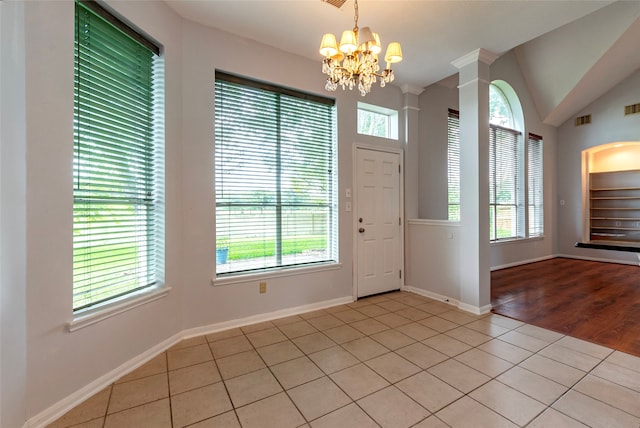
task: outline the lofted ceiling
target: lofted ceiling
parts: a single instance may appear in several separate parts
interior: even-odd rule
[[[640,1],[580,0],[411,0],[359,0],[359,27],[368,26],[381,35],[383,47],[393,40],[401,42],[405,60],[394,66],[397,85],[419,89],[455,75],[457,71],[451,62],[480,47],[500,55],[513,49],[542,120],[553,125],[559,125],[627,77],[640,67],[640,52],[636,46],[640,36]],[[342,31],[353,27],[354,1],[349,0],[339,9],[321,0],[165,0],[168,5],[185,19],[216,28],[320,62],[319,45],[323,33],[333,32],[338,38]]]

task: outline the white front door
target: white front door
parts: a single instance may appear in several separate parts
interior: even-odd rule
[[[356,201],[355,224],[357,239],[357,297],[362,297],[383,292],[401,289],[401,271],[403,251],[401,238],[403,230],[400,205],[400,185],[401,181],[400,164],[400,154],[389,152],[358,148],[356,152]]]

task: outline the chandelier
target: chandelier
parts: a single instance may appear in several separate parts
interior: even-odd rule
[[[319,51],[324,56],[322,72],[328,75],[325,87],[327,91],[335,91],[340,85],[343,90],[347,88],[351,90],[357,88],[363,97],[370,91],[372,85],[379,79],[381,88],[394,80],[394,75],[390,65],[402,61],[402,51],[399,43],[393,42],[388,45],[384,59],[386,63],[386,68],[380,72],[378,55],[382,50],[379,34],[372,32],[369,27],[358,28],[358,1],[355,0],[354,6],[355,14],[354,19],[355,25],[353,29],[344,31],[339,45],[334,34],[328,33],[323,35]]]

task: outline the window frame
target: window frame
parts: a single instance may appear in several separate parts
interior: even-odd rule
[[[321,269],[332,268],[338,265],[338,196],[336,114],[335,100],[216,70],[215,87],[215,143],[214,147],[216,224],[216,254],[221,247],[220,242],[233,240],[233,236],[239,229],[233,218],[240,218],[243,214],[238,214],[234,217],[220,217],[224,208],[229,212],[234,208],[275,209],[274,225],[264,225],[265,229],[275,228],[273,264],[266,255],[254,257],[242,268],[223,263],[216,255],[214,283],[233,283],[242,278],[268,275],[273,276],[287,275],[301,269]],[[308,223],[298,223],[297,211],[289,214],[284,210],[300,208],[303,217],[304,206],[310,209],[326,209],[326,222],[324,254],[317,260],[304,261],[302,255],[291,263],[284,260],[288,252],[285,247],[286,227],[292,220],[299,228],[294,233],[295,237]],[[296,154],[317,157],[319,165],[326,165],[327,169],[315,171],[320,175],[309,176],[305,182],[309,183],[316,179],[325,180],[324,202],[312,203],[308,200],[299,203],[287,198],[288,185],[295,175],[296,168],[311,164],[305,156],[306,163],[300,164],[291,158]],[[274,199],[269,201],[269,197],[253,200],[254,196],[242,195],[243,190],[261,191],[259,187],[234,187],[233,180],[239,183],[246,172],[240,170],[256,167],[251,173],[259,176],[270,167],[264,162],[272,162],[273,181],[269,182],[261,175],[261,187],[274,186]],[[295,137],[287,136],[288,126],[295,126],[290,117],[297,110],[308,114],[301,119],[311,120],[318,125],[310,133],[319,132],[326,137],[320,141],[312,140],[313,146],[307,138],[314,138],[295,133]],[[240,99],[245,96],[251,96],[256,103],[254,107],[267,108],[273,99],[273,110],[255,113],[265,123],[258,123],[254,120],[242,125],[242,120],[247,120],[240,110],[240,106],[246,107]],[[224,152],[229,156],[244,160],[238,167],[237,176],[224,178],[223,159],[219,154]],[[260,153],[261,148],[255,148],[248,157],[240,152],[249,144],[258,147],[274,144],[273,159],[264,158]],[[308,113],[314,108],[324,112],[320,116]],[[267,133],[273,127],[277,130],[276,137]],[[233,153],[233,138],[237,141],[237,153]],[[320,197],[318,193],[305,193],[306,197]],[[316,147],[326,147],[328,151],[316,152]],[[309,174],[314,174],[314,168],[305,168]],[[228,245],[230,257],[234,243]],[[230,91],[228,95],[222,95],[226,88]],[[244,229],[258,226],[248,226],[244,223]],[[240,267],[241,259],[234,262]],[[255,127],[250,136],[246,133]],[[262,239],[271,242],[265,235]],[[272,115],[279,118],[272,121]],[[300,152],[286,152],[293,149]]]
[[[511,132],[517,140],[515,150],[517,169],[515,196],[514,201],[508,204],[489,202],[490,212],[490,236],[497,235],[497,224],[491,221],[491,215],[501,207],[512,208],[515,212],[514,218],[517,224],[514,236],[490,239],[491,245],[503,242],[531,239],[539,239],[544,237],[544,176],[543,137],[529,132],[526,143],[520,131],[489,123],[490,137],[490,151],[493,151],[492,144],[492,135],[497,132]],[[455,131],[458,136],[457,144],[459,145],[459,111],[449,108],[447,119],[447,183],[448,221],[457,221],[451,215],[451,207],[457,204],[451,204],[451,187],[455,185],[451,176],[454,160],[450,158],[457,152],[451,148],[457,142],[451,131]],[[539,147],[539,177],[532,177],[530,138],[535,138]],[[513,105],[517,100],[510,100],[509,93],[499,86],[491,83],[497,89],[514,116]],[[531,200],[530,192],[537,192],[534,204]],[[517,124],[516,117],[511,117],[510,123]],[[460,153],[458,148],[457,157],[458,166]],[[455,125],[453,118],[457,119],[457,129]],[[490,175],[492,158],[490,153]],[[460,183],[458,174],[458,193]],[[495,180],[490,177],[490,182]],[[518,111],[520,106],[516,106]]]
[[[448,221],[460,222],[460,145],[459,122],[460,118],[458,110],[448,109],[447,124],[447,187],[447,211]],[[457,196],[451,194],[456,192]]]
[[[490,135],[489,140],[490,147],[489,162],[489,187],[490,198],[489,202],[490,216],[490,242],[497,242],[522,239],[526,238],[525,226],[524,193],[522,143],[521,132],[513,129],[503,127],[493,124],[489,124]],[[499,236],[499,211],[506,209],[512,211],[511,219],[516,224],[510,228],[514,233],[508,236]],[[506,181],[512,199],[507,202],[501,202],[498,194],[504,193],[503,180],[498,180],[498,175],[510,166],[516,169],[512,182]],[[504,155],[506,151],[507,157],[511,157],[511,162],[507,162]],[[505,161],[501,164],[499,160]]]
[[[529,133],[528,135],[526,153],[526,158],[527,196],[527,238],[544,237],[544,144],[543,137],[537,134]]]
[[[74,320],[70,326],[72,330],[165,295],[168,291],[164,283],[164,132],[160,122],[164,113],[164,66],[159,46],[94,1],[77,0],[75,4],[74,95],[74,261],[73,308]],[[79,275],[87,273],[88,292],[93,294],[95,287],[114,290],[121,287],[112,282],[107,286],[108,271],[127,268],[134,269],[134,285],[124,285],[118,293],[102,298],[91,296],[80,305],[75,297],[81,290]],[[104,248],[105,236],[109,236],[114,245],[135,245],[135,256],[111,256],[111,268],[99,255],[99,246]],[[86,68],[84,58],[103,55],[107,52],[118,52],[119,56],[111,58],[106,67],[92,69]],[[119,79],[141,79],[128,81],[143,88],[140,93],[148,94],[131,104],[132,90],[121,84]],[[149,62],[140,68],[140,57],[131,53],[123,54],[127,44],[147,56]],[[86,26],[82,36],[87,38],[86,28],[96,32],[97,41],[79,40],[81,21]],[[80,247],[83,236],[87,237],[95,251],[76,252],[76,243]],[[117,206],[130,207],[134,214],[117,214]],[[117,71],[118,76],[104,77],[108,66]],[[109,97],[97,95],[97,90],[114,90]],[[128,102],[131,109],[124,115],[122,105]],[[139,124],[144,122],[145,132],[140,137]],[[98,97],[105,105],[98,108],[94,97]],[[110,33],[118,36],[100,38],[100,33]],[[125,74],[125,70],[138,75],[134,78]],[[138,208],[146,212],[141,221]],[[135,117],[135,126],[125,121]],[[121,173],[113,169],[119,161]],[[90,232],[93,224],[100,233]],[[137,261],[131,266],[132,257]]]
[[[361,135],[366,135],[374,137],[396,140],[399,140],[398,131],[398,111],[391,109],[371,104],[358,101],[357,106],[357,133]],[[386,122],[384,135],[378,135],[373,132],[366,132],[362,129],[361,114],[370,114],[384,117]]]

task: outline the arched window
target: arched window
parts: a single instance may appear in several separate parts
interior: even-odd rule
[[[515,239],[524,237],[524,226],[523,169],[523,163],[521,145],[521,132],[515,128],[512,108],[503,90],[495,83],[490,83],[489,91],[490,152],[489,156],[490,232],[490,239],[494,241],[505,239]],[[500,82],[501,87],[510,88],[506,82]]]
[[[530,133],[526,142],[522,135],[524,120],[521,105],[515,92],[509,84],[503,81],[493,81],[489,87],[489,108],[490,148],[489,160],[490,202],[490,241],[519,239],[543,235],[544,220],[543,211],[543,174],[542,137]],[[448,172],[449,220],[459,221],[460,205],[459,192],[460,180],[459,160],[460,152],[459,129],[460,117],[458,112],[450,109],[448,117]]]
[[[490,106],[489,111],[489,120],[491,124],[513,129],[515,128],[512,110],[508,100],[504,93],[497,85],[492,83],[489,87],[489,102]]]

